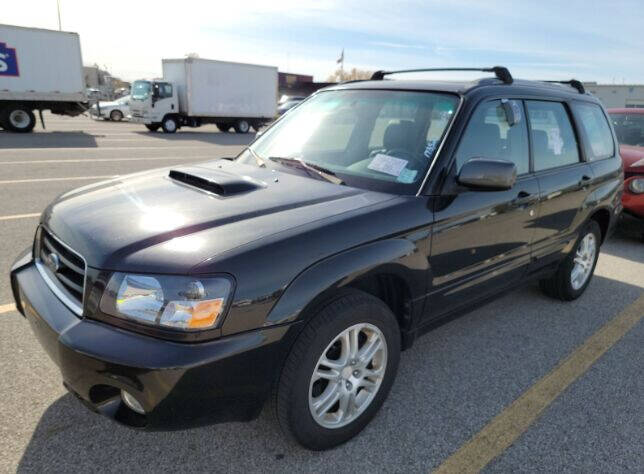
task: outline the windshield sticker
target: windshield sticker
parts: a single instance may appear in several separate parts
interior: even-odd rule
[[[372,160],[368,166],[369,169],[385,173],[397,177],[401,174],[402,171],[408,163],[408,161],[388,155],[379,153]]]
[[[397,181],[403,183],[413,183],[415,180],[417,174],[417,170],[411,170],[407,168],[404,168],[401,172],[397,178]]]
[[[437,146],[438,142],[438,140],[430,140],[427,144],[426,148],[424,152],[424,156],[427,158],[431,158]]]

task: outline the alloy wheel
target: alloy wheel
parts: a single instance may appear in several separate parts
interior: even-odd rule
[[[323,427],[333,429],[347,425],[359,417],[370,405],[377,393],[383,380],[387,364],[387,342],[381,330],[372,324],[363,323],[354,325],[342,331],[326,348],[318,360],[311,378],[309,389],[309,409],[314,420]]]
[[[571,284],[573,289],[578,290],[586,283],[592,271],[597,249],[597,242],[594,234],[588,232],[580,242],[576,251],[574,259],[573,258],[574,264],[571,274]]]

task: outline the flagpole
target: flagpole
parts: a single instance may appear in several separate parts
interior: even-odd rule
[[[58,21],[59,31],[62,31],[61,21],[60,10],[60,0],[57,0],[57,7]]]

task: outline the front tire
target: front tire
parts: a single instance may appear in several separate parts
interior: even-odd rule
[[[590,220],[583,229],[573,249],[560,265],[555,275],[548,279],[540,280],[540,287],[546,295],[565,301],[571,301],[581,296],[591,281],[598,258],[601,239],[601,230],[596,220]]]
[[[118,122],[122,120],[123,118],[123,114],[122,112],[118,110],[115,110],[110,113],[110,120],[113,121]]]
[[[36,122],[35,116],[30,109],[20,106],[10,107],[5,111],[3,123],[5,126],[4,128],[17,133],[28,133],[32,131],[35,126]]]
[[[314,450],[328,449],[347,441],[359,433],[373,418],[385,400],[394,381],[400,356],[400,331],[395,317],[386,305],[377,298],[359,291],[352,291],[332,301],[315,315],[299,336],[287,359],[279,380],[275,401],[278,420],[283,432],[305,447]]]
[[[178,128],[178,123],[177,121],[174,117],[170,116],[165,118],[164,119],[161,125],[164,132],[165,133],[174,133],[176,132]]]
[[[153,123],[149,124],[145,124],[145,127],[151,132],[155,132],[160,128],[161,124],[157,123]]]

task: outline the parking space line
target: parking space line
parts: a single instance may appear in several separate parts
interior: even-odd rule
[[[1,314],[13,311],[16,309],[14,304],[6,304],[4,305],[0,305],[0,314]]]
[[[179,144],[174,146],[169,145],[163,146],[152,146],[130,147],[77,147],[61,147],[47,146],[28,148],[0,148],[0,153],[10,153],[14,154],[18,151],[23,152],[32,152],[36,151],[51,152],[52,150],[59,151],[86,151],[123,150],[127,149],[134,150],[167,150],[172,148],[176,148],[181,150],[192,149],[212,149],[215,144],[201,145],[182,145],[180,141],[176,140],[171,142]],[[219,145],[222,146],[241,146],[234,144],[228,145]]]
[[[4,180],[0,181],[0,184],[14,184],[27,183],[44,182],[57,181],[80,180],[91,180],[106,179],[118,177],[118,175],[105,175],[101,176],[90,176],[70,177],[48,178],[21,179],[17,180]]]
[[[27,213],[29,214],[8,215],[4,216],[0,216],[0,221],[17,219],[38,217],[42,214],[40,213]]]
[[[164,156],[158,157],[154,156],[150,157],[104,158],[63,159],[57,160],[56,159],[44,160],[31,160],[9,161],[0,161],[0,165],[31,164],[43,164],[66,163],[84,163],[107,162],[138,161],[173,160],[171,159],[184,160],[182,159],[191,160],[197,160],[203,158],[212,158],[212,155],[201,155],[197,156],[191,155],[193,156]]]
[[[473,473],[478,472],[512,445],[532,424],[559,395],[581,376],[604,354],[644,317],[644,294],[633,303],[612,319],[590,337],[549,373],[538,381],[493,419],[471,439],[448,458],[433,472],[437,473]]]

